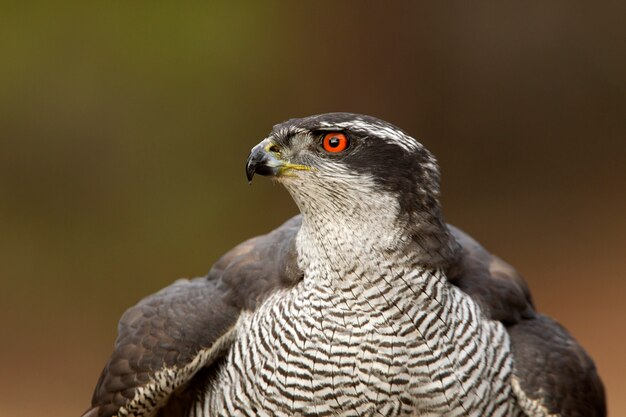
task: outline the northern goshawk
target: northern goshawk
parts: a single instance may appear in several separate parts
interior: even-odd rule
[[[302,213],[270,233],[242,243],[220,258],[205,277],[179,281],[139,302],[122,316],[114,351],[97,384],[87,417],[124,416],[407,416],[605,416],[604,390],[591,359],[561,325],[536,311],[524,279],[510,266],[484,249],[468,235],[444,222],[439,202],[439,171],[434,157],[424,146],[397,127],[372,117],[345,113],[332,113],[291,120],[275,126],[269,136],[252,149],[245,168],[250,181],[255,173],[270,176],[287,188]]]

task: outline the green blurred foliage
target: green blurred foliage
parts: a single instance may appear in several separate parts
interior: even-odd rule
[[[0,316],[4,332],[0,349],[0,416],[77,415],[86,408],[95,380],[114,343],[116,321],[126,307],[179,277],[202,275],[223,252],[246,238],[271,229],[297,211],[284,190],[262,179],[249,188],[242,168],[249,149],[266,135],[273,124],[288,118],[329,111],[363,112],[392,121],[421,140],[438,156],[444,173],[443,200],[448,220],[464,228],[526,273],[540,307],[566,324],[593,354],[607,383],[613,415],[626,412],[626,402],[616,394],[625,387],[626,366],[617,340],[624,342],[624,270],[626,186],[626,69],[624,7],[620,2],[465,3],[375,2],[113,2],[4,2],[0,7]]]

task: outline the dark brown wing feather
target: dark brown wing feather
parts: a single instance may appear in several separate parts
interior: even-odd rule
[[[98,382],[87,417],[111,417],[134,396],[137,388],[144,385],[156,371],[164,367],[182,367],[191,361],[201,349],[209,347],[234,324],[243,309],[253,310],[259,302],[274,290],[293,285],[302,278],[296,264],[295,237],[301,223],[301,216],[296,216],[271,233],[242,243],[222,257],[213,267],[207,277],[189,281],[182,280],[143,300],[127,311],[121,319],[115,349]],[[515,359],[516,376],[524,393],[532,400],[537,400],[552,412],[559,412],[563,416],[605,416],[603,388],[591,360],[569,334],[555,322],[536,313],[527,284],[514,268],[488,252],[468,235],[450,225],[451,233],[461,246],[461,252],[447,270],[450,281],[472,297],[491,319],[503,322],[509,330]],[[190,377],[189,381],[170,396],[167,403],[158,412],[158,416],[182,416],[191,400],[201,392],[219,365],[218,359]]]
[[[543,315],[537,315],[534,319],[521,321],[514,325],[508,327],[515,364],[515,375],[523,392],[529,399],[536,400],[551,414],[570,417],[606,417],[605,395],[603,385],[598,375],[593,362],[583,349],[562,326],[550,318]]]
[[[527,405],[529,411],[534,407],[542,407],[544,411],[564,417],[604,417],[606,413],[604,389],[593,362],[584,350],[566,330],[555,321],[535,311],[527,284],[518,272],[504,261],[489,253],[473,239],[450,225],[450,230],[462,247],[459,258],[449,267],[447,274],[450,281],[472,297],[490,318],[504,323],[510,336],[514,360],[514,375],[524,396],[529,400]]]
[[[533,304],[529,289],[523,277],[511,266],[499,258],[489,253],[477,242],[468,235],[453,226],[449,226],[450,231],[461,247],[460,257],[446,270],[449,281],[471,296],[482,308],[491,319],[500,321],[506,324],[510,324],[534,317],[535,313]]]
[[[294,237],[300,225],[299,217],[289,221],[269,234],[251,239],[239,245],[222,257],[205,277],[191,280],[180,280],[166,288],[142,300],[138,304],[126,311],[120,320],[114,351],[103,371],[94,391],[91,407],[86,413],[86,417],[104,417],[113,416],[135,396],[138,388],[147,384],[155,372],[165,367],[176,369],[185,366],[195,358],[200,350],[208,348],[236,323],[242,309],[254,309],[256,304],[275,289],[292,285],[300,278],[296,265]],[[185,398],[193,396],[203,378],[191,376],[190,382],[171,395],[167,405],[160,411],[158,415],[179,415],[175,411],[185,406]],[[204,377],[210,375],[211,368],[210,363],[200,371]]]

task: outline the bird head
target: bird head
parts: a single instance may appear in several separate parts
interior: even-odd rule
[[[365,245],[376,244],[386,250],[417,243],[426,252],[432,253],[430,261],[436,265],[448,254],[443,253],[448,231],[442,219],[439,203],[439,171],[434,157],[423,145],[400,129],[391,124],[373,117],[347,113],[330,113],[289,120],[275,126],[269,136],[253,148],[247,160],[246,171],[249,182],[255,174],[270,176],[286,187],[303,215],[304,225],[315,229],[320,237],[337,233],[353,235],[351,242],[361,242]]]

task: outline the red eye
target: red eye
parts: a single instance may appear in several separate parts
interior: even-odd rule
[[[335,132],[326,134],[323,139],[323,148],[328,152],[333,153],[337,153],[342,151],[346,149],[349,143],[348,139],[345,134]]]

